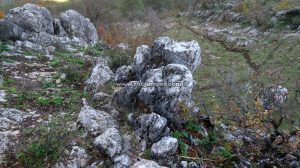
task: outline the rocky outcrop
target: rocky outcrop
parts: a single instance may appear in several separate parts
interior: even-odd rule
[[[157,114],[153,113],[149,114],[143,114],[143,115],[139,117],[138,122],[137,120],[138,124],[137,135],[142,139],[147,140],[145,141],[149,144],[156,142],[164,136],[165,136],[169,135],[170,131],[168,127],[167,126],[167,119]]]
[[[74,10],[69,10],[67,11],[62,13],[59,18],[62,26],[70,38],[74,39],[79,38],[79,41],[83,41],[82,40],[89,44],[94,44],[97,42],[98,38],[97,31],[95,27],[90,21],[90,20],[86,18]]]
[[[23,41],[28,41],[40,45],[61,47],[63,50],[65,45],[83,45],[94,44],[98,41],[98,37],[96,29],[89,19],[84,17],[74,10],[70,10],[65,12],[61,14],[59,19],[53,19],[50,11],[43,7],[33,4],[25,4],[24,6],[15,8],[10,10],[6,17],[2,20],[0,20],[0,40],[10,40],[14,41],[18,40]]]
[[[94,109],[87,105],[85,105],[81,110],[78,117],[78,122],[80,125],[88,130],[90,134],[94,135],[98,135],[101,134],[110,128],[118,128],[117,121],[116,121],[107,113],[103,111],[99,111]]]
[[[37,6],[39,5],[29,4],[25,4],[24,6],[15,8],[10,10],[8,14],[6,15],[5,20],[9,21],[28,31],[37,33],[44,32],[45,32],[52,35],[54,34],[53,21],[52,15],[51,15],[50,11],[43,7]]]
[[[156,113],[164,117],[172,123],[180,127],[181,123],[184,121],[179,115],[182,107],[191,108],[193,104],[191,100],[191,95],[195,82],[192,77],[192,73],[201,62],[201,49],[196,41],[184,42],[178,42],[166,37],[156,39],[152,48],[144,45],[137,48],[137,50],[132,67],[132,72],[135,76],[136,81],[132,81],[128,83],[121,89],[114,93],[113,97],[115,104],[127,107],[141,106],[147,111]]]
[[[17,140],[17,136],[18,136],[20,132],[19,130],[22,124],[28,120],[33,116],[29,114],[15,109],[2,109],[1,107],[0,112],[0,164],[5,161],[4,160],[6,150],[8,150],[9,146],[13,146],[16,142]]]
[[[137,50],[134,61],[133,68],[136,74],[142,74],[151,69],[155,69],[170,64],[180,64],[184,65],[189,68],[189,70],[193,72],[196,68],[201,62],[201,50],[199,45],[196,41],[180,42],[175,41],[167,37],[161,37],[154,41],[154,45],[151,49],[146,46],[142,46],[139,48]]]
[[[120,134],[118,130],[114,128],[108,128],[104,133],[99,136],[94,140],[94,144],[98,149],[106,154],[111,158],[113,158],[122,151],[122,139]]]

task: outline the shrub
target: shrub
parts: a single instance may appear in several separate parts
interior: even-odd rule
[[[5,13],[2,11],[0,11],[0,19],[3,19],[5,17]]]
[[[277,4],[275,5],[274,10],[275,12],[285,10],[289,8],[290,7],[289,2],[288,0],[282,0]]]
[[[130,56],[124,52],[121,52],[113,50],[107,50],[105,53],[105,55],[108,55],[110,59],[109,62],[109,67],[113,70],[115,70],[120,67],[124,65],[129,65],[132,61],[132,60],[131,56]]]

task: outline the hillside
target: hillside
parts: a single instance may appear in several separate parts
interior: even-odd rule
[[[0,1],[0,157],[0,167],[17,167],[40,168],[44,167],[65,168],[82,167],[93,168],[102,167],[125,168],[158,168],[162,167],[179,168],[213,168],[218,167],[239,168],[300,167],[300,1],[243,0],[209,1],[185,0],[181,1],[107,0],[31,1],[10,1]]]

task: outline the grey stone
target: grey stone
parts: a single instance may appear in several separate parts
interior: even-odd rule
[[[1,19],[0,22],[0,40],[5,41],[11,40],[13,41],[17,40],[21,40],[22,36],[22,32],[23,34],[25,31],[24,29],[13,23],[9,21]]]
[[[94,144],[98,149],[106,154],[111,158],[113,158],[122,151],[122,139],[120,134],[118,130],[114,128],[108,128],[104,133],[99,136],[94,140]]]
[[[134,164],[131,168],[163,168],[162,166],[158,165],[159,164],[154,161],[142,159],[142,160],[139,161]]]
[[[4,109],[0,108],[0,164],[4,162],[5,152],[9,147],[14,145],[15,144],[17,140],[17,136],[19,135],[20,131],[19,131],[21,124],[33,117],[31,116],[33,115],[14,109]]]
[[[80,125],[88,130],[90,134],[94,135],[98,135],[103,133],[103,132],[109,128],[118,128],[117,121],[112,118],[109,114],[103,111],[98,111],[94,109],[87,105],[85,105],[81,110],[78,117],[78,122]]]
[[[180,168],[188,168],[188,162],[186,161],[181,161],[179,167]]]
[[[73,146],[69,157],[64,159],[65,161],[57,163],[54,167],[55,168],[79,168],[86,167],[88,162],[90,158],[90,157],[85,150],[85,149],[82,148],[77,146]]]
[[[176,154],[178,146],[178,140],[176,138],[170,137],[163,137],[161,140],[156,143],[153,144],[151,148],[151,154],[153,158],[160,159],[166,158],[172,156],[174,156]]]
[[[198,164],[195,162],[189,162],[189,163],[188,167],[191,168],[200,168]]]
[[[191,98],[192,90],[194,86],[195,82],[193,79],[191,71],[185,66],[180,64],[170,64],[160,69],[162,70],[149,70],[153,72],[146,72],[144,76],[150,76],[144,81],[147,83],[163,83],[168,86],[143,86],[138,94],[138,99],[148,106],[154,112],[164,117],[169,121],[175,125],[179,126],[182,121],[184,121],[179,115],[182,106],[188,108],[192,106]],[[147,75],[147,73],[151,74],[152,75]]]
[[[113,95],[113,100],[116,105],[126,107],[134,107],[136,103],[136,95],[138,94],[141,87],[142,86],[138,86],[139,82],[137,81],[131,81],[124,87],[123,87],[119,90],[114,92]]]
[[[114,168],[129,168],[132,163],[132,162],[129,156],[125,155],[123,155],[115,157],[114,162],[115,163],[113,167]]]
[[[91,76],[89,78],[85,83],[86,83],[87,90],[93,92],[91,93],[95,93],[101,90],[101,86],[102,86],[112,78],[113,74],[109,67],[101,64],[98,64],[93,68]]]
[[[41,32],[45,32],[51,34],[55,33],[54,32],[52,15],[51,14],[47,9],[34,4],[30,4],[28,3],[21,7],[18,7],[10,10],[8,14],[6,15],[5,19],[16,24],[26,30],[38,33]]]
[[[127,66],[125,65],[123,66],[122,66],[116,70],[115,76],[114,78],[114,82],[119,83],[128,83],[131,79],[132,74],[132,70],[131,66]]]
[[[54,35],[61,36],[59,37],[67,36],[68,36],[68,35],[64,29],[61,24],[61,21],[58,19],[54,19],[53,21],[54,31]]]
[[[162,37],[154,40],[154,45],[151,49],[147,46],[142,46],[137,49],[136,54],[134,60],[133,69],[136,74],[140,75],[147,71],[147,70],[152,69],[160,68],[161,66],[165,66],[169,64],[180,64],[184,65],[188,67],[190,71],[194,72],[196,68],[201,62],[201,49],[199,45],[196,41],[178,42],[171,39],[167,37]]]
[[[139,137],[145,140],[149,144],[156,142],[161,138],[164,136],[168,136],[170,132],[169,128],[167,126],[167,119],[157,114],[153,113],[149,114],[144,114],[138,118],[138,128],[136,132]]]
[[[95,27],[90,21],[90,20],[84,17],[76,11],[74,10],[69,10],[67,11],[62,13],[59,18],[61,20],[61,24],[64,29],[68,35],[69,37],[73,38],[75,37],[83,40],[88,44],[94,44],[98,41],[98,37],[96,28]]]
[[[16,41],[15,44],[16,46],[23,49],[23,50],[30,51],[42,51],[43,47],[40,45],[33,43],[29,41]]]

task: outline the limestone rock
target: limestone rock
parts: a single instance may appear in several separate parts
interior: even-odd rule
[[[2,19],[0,21],[0,39],[4,41],[11,40],[15,41],[16,40],[21,40],[22,36],[22,32],[23,34],[25,31],[24,29],[13,23],[9,21]]]
[[[113,74],[109,67],[101,64],[98,64],[93,68],[92,73],[90,77],[86,82],[86,84],[87,90],[93,92],[91,93],[96,93],[100,88],[102,86],[112,78]]]
[[[77,146],[73,146],[69,158],[64,159],[65,161],[57,163],[54,167],[55,168],[79,168],[86,167],[90,157],[85,150],[85,149],[82,148]]]
[[[81,110],[81,111],[78,117],[78,123],[85,128],[93,135],[97,135],[101,134],[106,130],[109,128],[118,128],[117,121],[116,121],[107,113],[103,111],[98,111],[94,109],[87,105],[85,105]]]
[[[87,43],[90,44],[94,44],[97,42],[98,38],[97,31],[95,27],[90,21],[90,20],[86,18],[74,10],[69,10],[67,11],[62,13],[59,18],[61,20],[61,24],[64,29],[69,36],[70,37],[74,38],[74,37],[82,39]]]
[[[167,120],[163,117],[157,114],[153,113],[149,114],[144,114],[138,118],[138,128],[136,132],[139,137],[145,140],[149,143],[153,143],[158,141],[158,140],[164,136],[167,136],[170,132],[169,128],[167,126]]]
[[[127,66],[126,65],[122,66],[116,70],[114,81],[114,82],[119,83],[126,83],[130,81],[131,80],[132,70],[131,66]]]
[[[114,168],[129,168],[131,164],[131,160],[129,156],[125,155],[120,155],[122,156],[118,156],[114,159],[114,163],[115,163],[113,167]]]
[[[133,67],[136,74],[142,74],[150,69],[154,69],[171,64],[180,64],[184,65],[188,67],[190,71],[194,72],[196,68],[201,62],[201,49],[197,41],[178,42],[171,39],[167,37],[162,37],[154,40],[154,45],[150,50],[148,46],[143,46],[138,48],[134,59],[135,61]]]
[[[139,161],[134,164],[131,168],[164,168],[161,166],[157,164],[159,163],[154,162],[154,161],[142,159],[142,160]]]
[[[162,159],[160,158],[165,158],[169,156],[174,156],[176,153],[178,146],[178,140],[176,138],[170,137],[163,137],[161,140],[156,143],[153,144],[151,148],[151,153],[153,158]]]
[[[10,10],[8,14],[6,15],[5,19],[16,24],[26,30],[38,33],[41,32],[45,32],[51,34],[55,33],[54,32],[53,23],[53,19],[51,13],[46,8],[38,6],[38,5],[28,3],[21,7],[18,7]]]
[[[94,144],[98,149],[106,154],[111,158],[113,158],[122,151],[122,139],[120,134],[118,130],[114,128],[108,128],[104,133],[99,136],[94,140]]]

